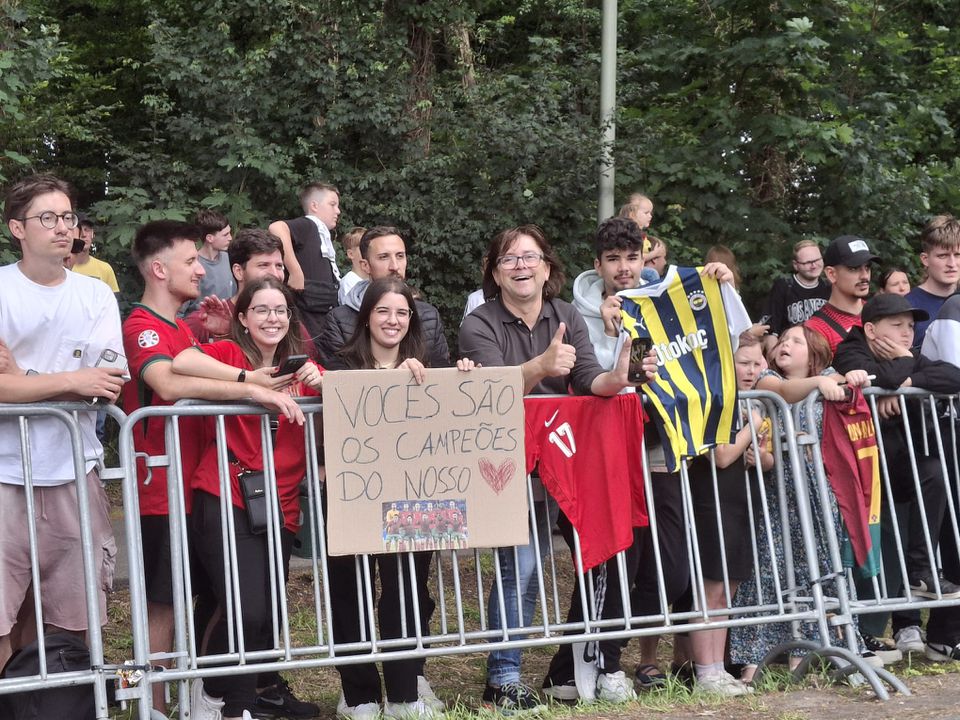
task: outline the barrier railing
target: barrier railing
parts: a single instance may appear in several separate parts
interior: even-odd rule
[[[595,643],[668,633],[775,626],[785,628],[785,642],[769,647],[760,668],[785,652],[808,652],[832,659],[842,676],[857,672],[881,699],[887,697],[884,681],[899,692],[907,689],[891,675],[864,664],[855,625],[862,616],[896,610],[959,605],[958,600],[938,598],[920,600],[909,593],[903,538],[895,532],[896,573],[908,590],[891,592],[893,575],[885,570],[872,584],[872,598],[857,591],[852,573],[842,566],[833,508],[814,427],[797,427],[793,409],[775,394],[742,392],[742,402],[763,405],[774,429],[770,438],[776,463],[768,474],[755,467],[743,469],[740,487],[746,496],[751,570],[747,579],[730,577],[721,481],[712,451],[706,481],[683,465],[678,476],[654,474],[646,446],[642,459],[650,526],[638,531],[638,547],[620,553],[606,563],[606,574],[584,570],[575,529],[567,546],[553,535],[554,506],[538,499],[536,481],[527,484],[532,553],[523,558],[521,548],[440,551],[397,555],[396,570],[400,601],[399,637],[382,637],[383,627],[376,619],[376,562],[381,572],[393,573],[394,561],[367,555],[332,561],[327,555],[319,401],[301,401],[306,418],[305,521],[310,552],[310,603],[300,607],[299,623],[310,626],[309,634],[291,629],[285,573],[287,537],[276,482],[266,482],[268,524],[265,573],[267,642],[252,637],[246,625],[241,562],[234,517],[226,418],[237,415],[259,415],[267,480],[275,480],[274,441],[267,410],[251,404],[182,403],[172,407],[146,407],[125,418],[114,408],[109,410],[120,423],[119,464],[112,474],[123,479],[124,528],[130,571],[132,659],[120,675],[140,675],[116,693],[120,701],[137,701],[139,718],[150,718],[153,685],[177,686],[180,717],[189,717],[189,682],[237,675],[238,668],[254,673],[567,644]],[[181,441],[178,417],[211,416],[221,481],[220,508],[226,642],[224,651],[205,652],[202,641],[208,616],[196,617],[196,562],[191,559],[183,490],[190,485],[181,470]],[[143,459],[148,467],[168,469],[174,635],[172,648],[151,648],[133,434],[139,422],[164,417],[167,454]],[[915,396],[924,402],[922,456],[939,457],[945,478],[956,468],[956,430],[952,423],[945,442],[942,413],[955,418],[955,397],[943,400],[915,391],[899,394],[905,424],[912,421],[905,410]],[[107,717],[105,684],[118,674],[115,666],[105,666],[98,622],[91,624],[90,643],[93,669],[88,673],[0,681],[0,694],[73,683],[91,683],[97,696],[98,717]],[[19,417],[26,433],[32,416],[55,416],[68,426],[78,469],[84,467],[78,429],[70,414],[81,407],[0,406],[0,416]],[[670,507],[657,508],[657,487],[670,479],[679,486],[680,541],[686,550],[680,561],[664,557],[676,549],[665,533]],[[337,608],[345,593],[356,600],[355,640],[335,642]],[[532,558],[535,615],[524,617],[522,593],[509,570]],[[718,532],[721,577],[705,578],[704,533]],[[690,579],[690,607],[680,610],[667,591],[679,566]],[[698,527],[695,496],[704,497],[703,482],[714,502],[712,527]],[[949,484],[946,528],[959,546],[954,482]],[[612,588],[622,610],[616,617],[605,616],[599,599],[605,587]],[[654,601],[639,607],[630,590],[643,573]],[[707,580],[722,584],[722,603],[707,602]],[[752,450],[759,456],[759,429],[748,411]],[[933,568],[939,567],[929,529],[923,530]],[[883,467],[885,495],[892,499],[888,468]],[[330,579],[339,571],[351,578],[346,584]],[[89,592],[93,586],[92,568],[84,568]],[[610,573],[628,581],[606,586]],[[806,402],[807,417],[814,417],[813,397]],[[32,561],[36,568],[35,536],[31,530]],[[423,571],[436,558],[428,584]],[[573,596],[566,606],[572,577]]]
[[[22,637],[36,636],[38,673],[0,680],[0,703],[4,695],[41,689],[83,685],[91,685],[98,719],[108,717],[107,684],[116,678],[105,665],[100,619],[100,590],[102,567],[98,567],[95,558],[91,516],[93,504],[87,482],[86,459],[78,413],[91,413],[91,407],[84,403],[50,403],[46,404],[0,405],[0,416],[3,422],[17,422],[20,443],[22,482],[30,571],[30,582],[21,617],[15,627]],[[45,514],[43,485],[35,485],[31,426],[44,421],[62,425],[67,442],[75,476],[85,480],[68,484],[75,489],[77,521],[81,546],[83,599],[86,610],[86,640],[90,656],[90,669],[51,673],[47,665],[46,623],[40,573],[40,547],[37,523]],[[123,413],[114,407],[108,411],[116,417],[123,417]],[[0,578],[3,583],[14,581],[11,577]],[[55,451],[51,448],[35,448],[39,451]],[[11,468],[10,475],[17,475]],[[65,527],[58,532],[66,533]],[[72,523],[72,518],[63,519]]]
[[[953,608],[952,612],[960,616],[958,597],[944,597],[940,585],[942,575],[955,584],[960,582],[960,532],[958,526],[957,395],[936,395],[923,390],[907,388],[892,392],[870,387],[864,392],[870,408],[877,446],[881,494],[881,560],[878,573],[872,577],[862,577],[841,561],[837,534],[831,533],[832,572],[845,587],[833,605],[848,628],[857,622],[878,636],[886,626],[891,613],[908,612],[913,614],[906,624],[920,625],[920,611]],[[810,447],[815,457],[819,484],[827,482],[818,441],[815,437]],[[932,584],[921,596],[911,589],[911,582],[919,574],[925,574]],[[895,404],[895,413],[885,420],[878,405],[886,402]],[[805,403],[811,407],[815,397],[809,397]],[[931,528],[931,521],[940,527]]]

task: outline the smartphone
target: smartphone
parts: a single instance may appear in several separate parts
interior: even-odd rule
[[[308,355],[291,355],[282,363],[277,372],[272,375],[272,378],[297,372],[300,368],[304,366],[309,359]]]
[[[97,367],[109,367],[123,370],[122,379],[128,382],[131,378],[128,371],[128,365],[125,356],[118,352],[106,347],[102,352],[95,365]]]
[[[647,378],[643,368],[643,360],[652,348],[652,340],[648,337],[640,337],[632,339],[630,354],[630,360],[628,372],[628,380],[632,383],[640,383],[645,382]]]

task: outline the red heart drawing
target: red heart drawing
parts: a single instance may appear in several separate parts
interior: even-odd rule
[[[490,461],[485,458],[481,458],[478,462],[480,472],[487,484],[499,495],[513,477],[516,471],[516,464],[513,460],[508,458],[497,467]]]

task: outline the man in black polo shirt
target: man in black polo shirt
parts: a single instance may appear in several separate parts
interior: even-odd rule
[[[570,387],[576,394],[613,396],[628,385],[629,342],[625,342],[612,369],[606,372],[596,359],[585,322],[574,306],[556,297],[565,281],[558,259],[540,229],[532,224],[503,231],[493,239],[486,256],[483,284],[484,296],[492,298],[463,319],[459,336],[460,354],[485,367],[520,365],[523,374],[525,394],[567,394]],[[505,619],[508,627],[518,627],[518,595],[522,597],[523,625],[531,624],[536,601],[536,553],[533,541],[515,549],[518,560],[515,565],[513,548],[499,550],[505,612],[501,617],[497,585],[493,586],[488,604],[489,628],[501,629]],[[520,682],[520,650],[493,651],[488,658],[488,678],[483,697],[485,704],[506,713],[538,710],[540,703],[533,690]],[[547,539],[557,508],[556,503],[548,500],[542,486],[534,489],[538,537]],[[656,360],[649,356],[644,365],[648,378],[656,375]],[[547,541],[540,544],[541,554],[546,550]]]

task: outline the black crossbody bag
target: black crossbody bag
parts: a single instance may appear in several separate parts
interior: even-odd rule
[[[268,519],[266,485],[266,474],[261,471],[251,471],[241,470],[237,475],[238,481],[245,506],[250,532],[254,534],[262,534],[266,532],[268,527]]]

